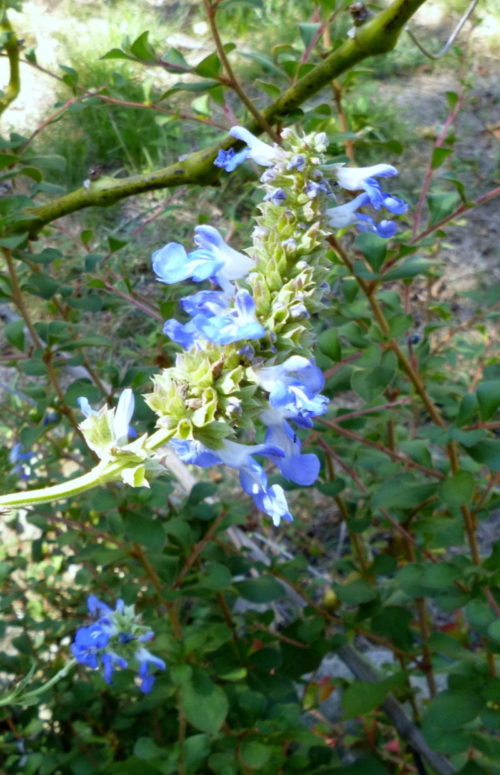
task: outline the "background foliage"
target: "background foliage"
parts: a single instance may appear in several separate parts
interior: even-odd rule
[[[389,244],[348,230],[332,248],[331,304],[314,323],[318,338],[314,356],[326,374],[331,410],[303,442],[323,457],[321,481],[306,491],[284,483],[297,521],[276,531],[239,494],[232,476],[211,468],[188,493],[189,475],[161,477],[148,490],[109,485],[66,501],[7,514],[1,527],[1,680],[6,689],[36,665],[33,687],[63,668],[90,591],[110,603],[118,597],[135,604],[156,635],[153,649],[169,663],[149,696],[141,697],[129,671],[118,672],[110,688],[98,673],[78,668],[33,703],[1,707],[0,759],[5,773],[275,773],[366,773],[459,772],[469,775],[500,772],[498,509],[500,369],[498,353],[498,255],[487,236],[495,206],[495,136],[491,89],[496,75],[485,29],[496,21],[494,4],[482,3],[446,59],[431,61],[404,35],[395,50],[352,67],[288,118],[306,131],[327,131],[332,161],[393,162],[401,169],[396,191],[412,203],[398,237]],[[251,118],[216,51],[202,4],[114,2],[52,5],[49,10],[69,14],[57,33],[59,66],[47,65],[29,18],[41,5],[5,6],[22,44],[22,79],[49,69],[56,89],[31,128],[14,127],[15,101],[5,113],[0,152],[3,267],[0,273],[0,313],[6,324],[1,338],[0,491],[53,484],[90,468],[94,464],[79,431],[78,395],[98,405],[130,386],[137,396],[136,431],[152,431],[155,417],[140,398],[155,371],[172,364],[176,349],[161,333],[162,320],[172,316],[183,288],[156,286],[150,268],[149,253],[171,239],[189,245],[194,225],[209,222],[225,231],[235,248],[248,246],[256,204],[255,173],[249,166],[210,184],[151,191],[104,208],[88,208],[54,220],[29,241],[18,215],[32,200],[41,205],[90,182],[90,190],[167,165],[224,137],[229,126]],[[265,2],[221,2],[216,25],[245,96],[260,110],[342,43],[352,22],[345,3]],[[411,26],[429,50],[437,50],[467,3],[447,3],[439,24],[420,16]],[[398,726],[396,707],[412,724]],[[425,746],[409,730],[421,728]],[[4,54],[11,39],[4,28]]]

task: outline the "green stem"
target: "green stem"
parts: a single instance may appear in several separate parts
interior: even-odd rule
[[[3,509],[16,508],[63,500],[111,481],[119,480],[121,472],[130,465],[130,460],[124,461],[113,459],[108,462],[101,462],[90,471],[80,476],[54,486],[0,495],[0,511]],[[152,452],[165,445],[172,435],[170,431],[160,430],[153,434],[146,443],[147,450]]]

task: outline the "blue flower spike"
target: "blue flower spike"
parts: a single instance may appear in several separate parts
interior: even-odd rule
[[[95,621],[88,626],[80,627],[76,632],[71,648],[72,653],[77,662],[92,669],[101,669],[104,679],[108,685],[112,683],[113,674],[116,669],[126,669],[132,660],[138,663],[138,670],[141,692],[150,693],[156,678],[150,671],[150,666],[164,671],[166,667],[165,662],[140,645],[154,637],[153,631],[141,624],[140,619],[135,613],[134,606],[126,606],[123,600],[117,600],[114,610],[94,595],[89,595],[87,602],[88,612]]]

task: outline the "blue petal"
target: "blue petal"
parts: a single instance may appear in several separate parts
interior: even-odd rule
[[[162,332],[172,340],[186,349],[190,349],[199,337],[199,333],[195,325],[193,325],[193,320],[183,325],[174,319],[168,319],[163,326]]]
[[[224,169],[227,172],[231,172],[246,160],[250,152],[248,148],[243,149],[237,153],[233,148],[226,150],[220,150],[214,162],[214,165]]]
[[[222,460],[216,453],[203,446],[199,441],[186,440],[173,438],[168,443],[172,447],[181,460],[184,462],[203,467],[207,467],[213,465],[221,464]]]
[[[225,293],[221,291],[203,290],[181,299],[180,304],[186,313],[192,316],[199,313],[212,314],[218,314],[227,309],[227,297]]]

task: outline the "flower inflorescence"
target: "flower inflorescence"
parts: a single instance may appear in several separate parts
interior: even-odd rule
[[[289,128],[282,131],[283,145],[268,145],[242,127],[232,127],[229,135],[245,143],[243,150],[221,150],[213,163],[229,172],[247,160],[266,168],[259,181],[264,194],[252,235],[252,246],[243,253],[230,247],[216,228],[206,224],[196,226],[194,235],[195,249],[188,253],[183,246],[172,241],[153,253],[151,264],[159,282],[169,285],[185,281],[213,284],[180,299],[180,307],[188,319],[183,323],[173,317],[165,322],[163,332],[181,347],[174,365],[153,377],[153,390],[145,400],[158,417],[157,426],[184,462],[203,467],[222,464],[238,470],[242,489],[253,497],[256,506],[270,516],[275,524],[292,519],[282,486],[268,483],[267,474],[254,456],[265,456],[274,463],[283,477],[299,485],[310,485],[316,480],[321,466],[315,454],[302,452],[298,429],[311,427],[314,418],[326,413],[328,402],[322,391],[325,379],[309,354],[314,340],[311,318],[325,306],[326,277],[332,266],[324,240],[332,230],[353,226],[385,238],[395,235],[395,222],[386,219],[378,222],[362,208],[386,209],[395,214],[405,213],[407,203],[382,189],[378,179],[393,177],[398,171],[388,163],[361,168],[326,163],[327,136],[316,132],[302,137]],[[128,445],[115,427],[123,412],[107,410],[100,423],[106,427],[105,450],[135,455],[134,483],[144,483],[149,463],[141,457],[147,444],[138,440]],[[334,186],[357,194],[350,200],[330,208]],[[127,469],[120,475],[126,481]]]
[[[134,610],[134,606],[127,606],[120,598],[116,603],[114,610],[94,595],[90,595],[87,600],[88,610],[94,621],[89,625],[80,627],[76,632],[71,648],[74,657],[80,664],[95,669],[101,669],[106,682],[111,685],[113,673],[117,668],[126,669],[131,661],[137,666],[140,688],[143,693],[149,693],[155,682],[155,676],[151,671],[153,667],[164,671],[166,666],[164,661],[150,652],[143,644],[154,637],[153,631],[141,624]]]

